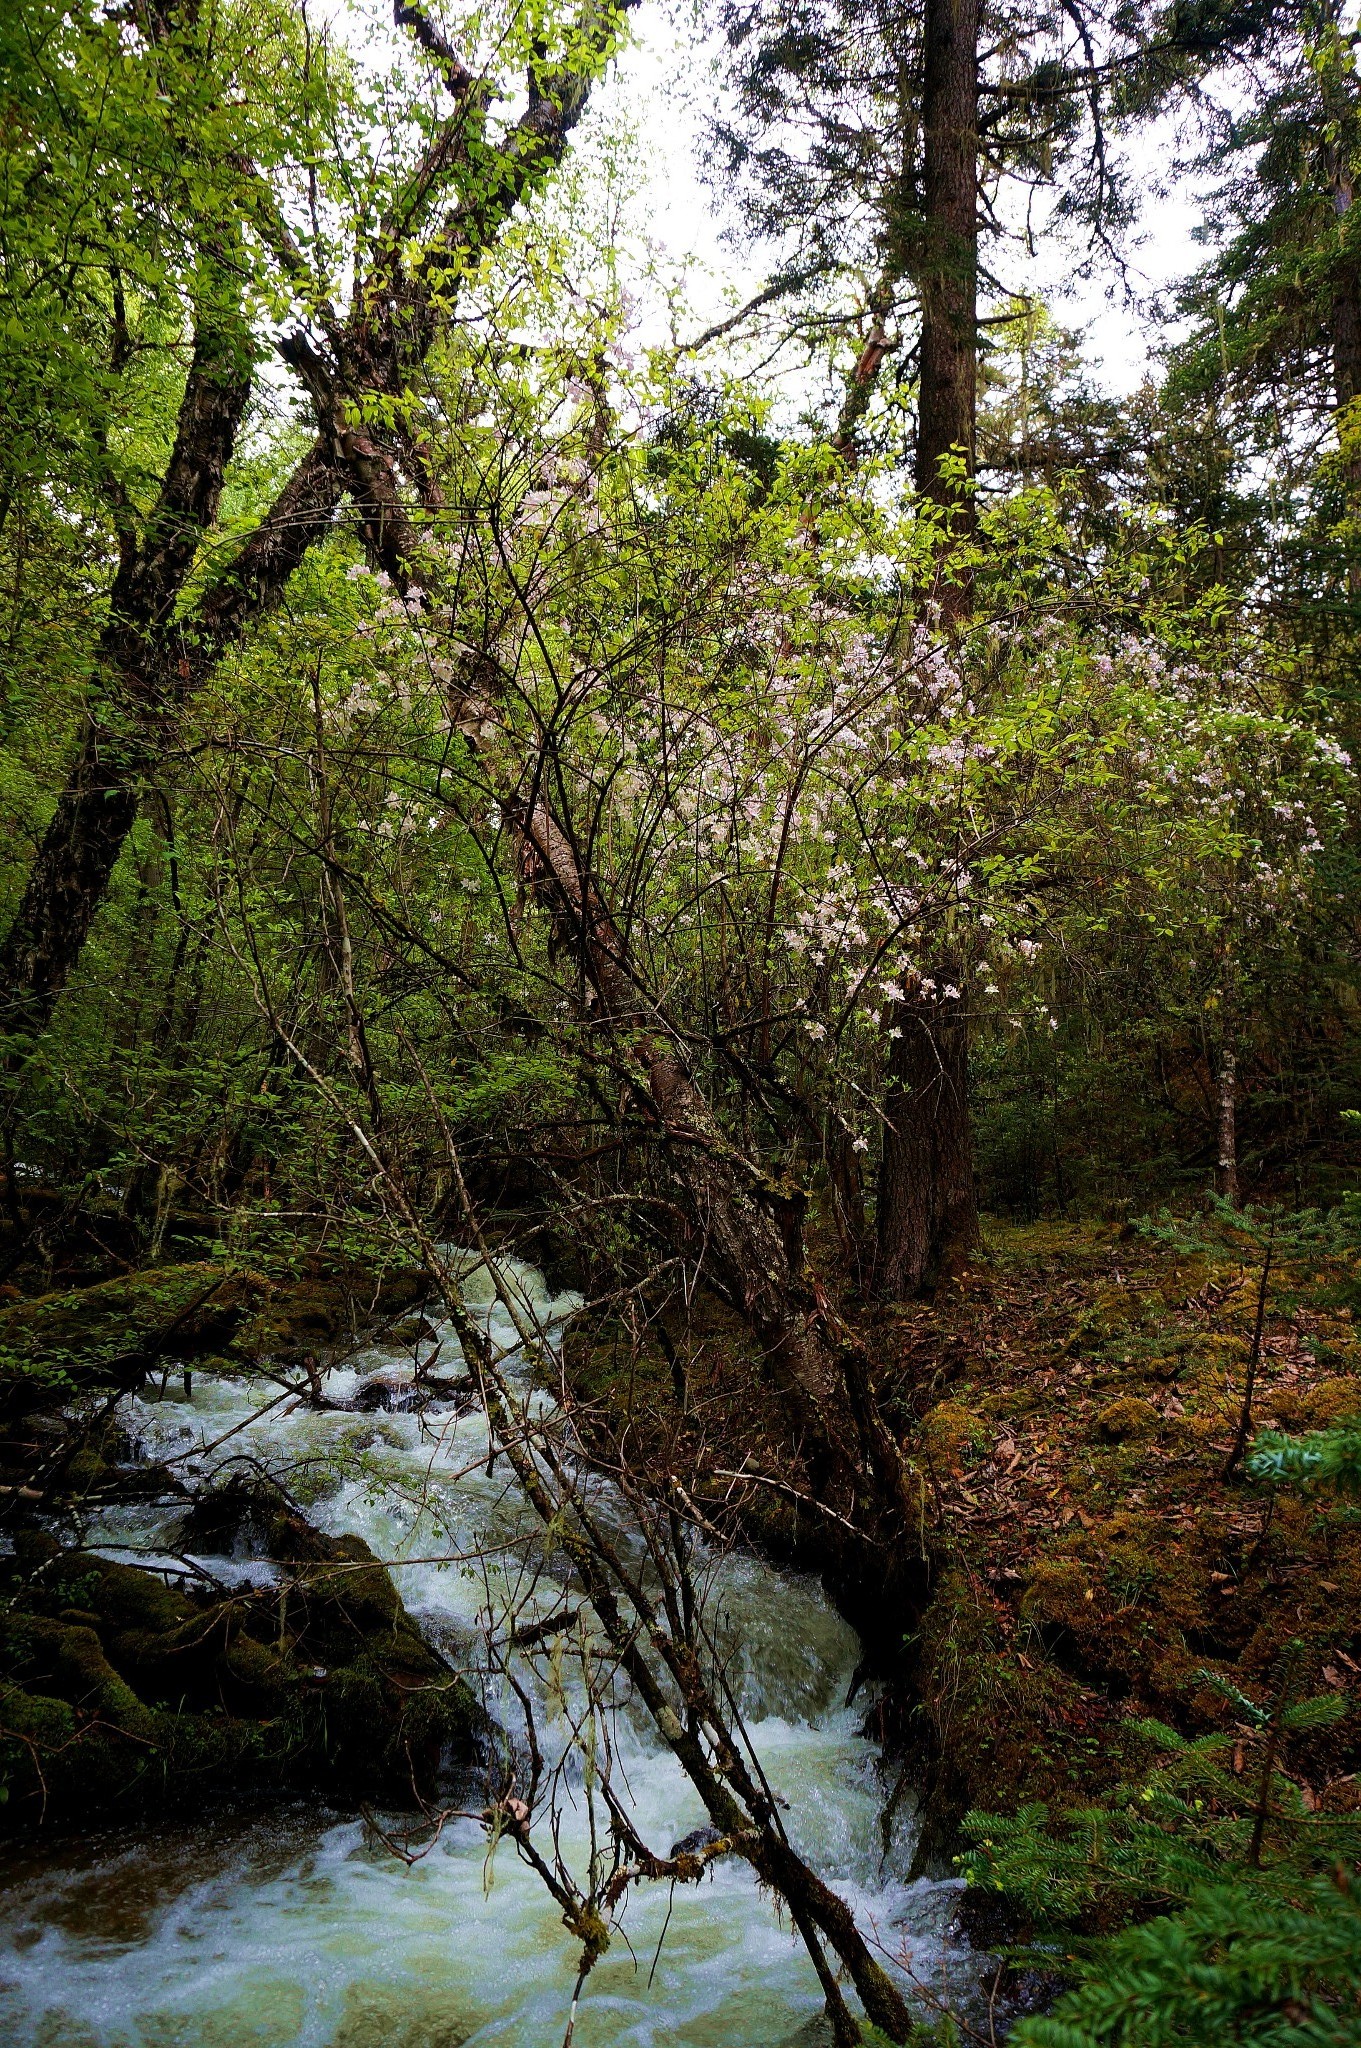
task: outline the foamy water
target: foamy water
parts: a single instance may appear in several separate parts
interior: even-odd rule
[[[486,1834],[475,1821],[454,1821],[425,1861],[407,1869],[353,1820],[293,1802],[249,1819],[222,1814],[11,1853],[0,1921],[0,2040],[31,2048],[509,2048],[559,2048],[579,1953],[537,1877],[504,1840],[489,1863]],[[502,1462],[488,1475],[485,1418],[438,1402],[419,1413],[320,1412],[275,1399],[267,1383],[195,1377],[192,1400],[126,1401],[122,1419],[145,1450],[197,1485],[244,1456],[279,1475],[322,1530],[358,1533],[390,1567],[408,1608],[485,1693],[490,1710],[510,1729],[522,1718],[513,1693],[486,1654],[487,1634],[555,1612],[567,1592],[565,1569],[543,1553],[540,1529]],[[743,1556],[698,1561],[710,1626],[725,1650],[750,1735],[800,1851],[856,1907],[863,1927],[935,1990],[972,1988],[978,1962],[947,1935],[955,1887],[901,1878],[911,1856],[910,1819],[901,1820],[886,1854],[880,1818],[887,1790],[874,1748],[857,1733],[864,1709],[845,1704],[858,1642],[813,1582]],[[745,1864],[727,1858],[699,1886],[634,1888],[612,1947],[590,1976],[577,2023],[575,2048],[771,2048],[795,2035],[822,2007],[812,1966]],[[614,1777],[640,1835],[659,1854],[707,1817],[674,1758],[630,1701],[613,1717]],[[107,1512],[89,1537],[108,1554],[183,1570],[186,1509],[137,1506]],[[547,1756],[561,1755],[582,1679],[566,1650],[517,1660]],[[464,1286],[523,1387],[514,1326],[485,1271],[470,1273]],[[566,1771],[560,1849],[578,1875],[588,1868],[589,1839],[581,1770]],[[544,1325],[560,1324],[578,1303],[548,1296],[534,1270],[507,1262],[504,1274]],[[328,1398],[350,1398],[367,1375],[400,1363],[381,1346],[327,1376]],[[271,1566],[247,1554],[197,1560],[220,1582],[267,1583]],[[453,1332],[439,1325],[437,1372],[463,1370]],[[628,1543],[625,1505],[602,1487],[597,1505]]]

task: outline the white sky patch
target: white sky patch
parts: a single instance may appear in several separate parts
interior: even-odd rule
[[[602,120],[624,117],[636,127],[644,157],[644,184],[636,215],[661,254],[687,272],[687,301],[695,335],[758,291],[769,271],[761,249],[749,250],[728,233],[736,219],[702,173],[703,117],[689,88],[708,56],[651,6],[635,17],[636,40],[617,62],[599,105]],[[1082,331],[1094,380],[1115,395],[1135,390],[1149,369],[1152,352],[1168,334],[1152,319],[1152,302],[1186,276],[1206,254],[1192,236],[1201,216],[1199,188],[1191,178],[1173,180],[1169,190],[1149,190],[1138,224],[1122,239],[1123,275],[1099,252],[1089,266],[1085,249],[1051,234],[1039,235],[1036,257],[1027,257],[1020,243],[987,252],[1001,273],[1044,298],[1058,322]],[[1152,126],[1130,154],[1141,183],[1158,186],[1177,150],[1171,122]],[[641,338],[659,342],[670,338],[659,331]]]
[[[622,203],[624,234],[615,254],[620,276],[638,273],[633,343],[648,347],[692,339],[749,299],[767,282],[776,251],[749,246],[739,232],[736,211],[703,175],[704,122],[715,101],[711,51],[694,24],[678,24],[665,0],[651,0],[631,18],[632,39],[593,98],[575,143],[582,158],[592,159],[607,136],[630,132],[640,188]],[[1171,334],[1153,319],[1153,302],[1189,273],[1206,253],[1192,237],[1202,213],[1196,181],[1174,173],[1178,139],[1170,120],[1146,130],[1130,155],[1147,194],[1139,223],[1122,238],[1123,275],[1109,258],[1045,230],[1046,195],[1035,204],[1036,254],[1027,255],[1021,240],[987,246],[984,256],[1007,282],[1040,295],[1057,321],[1082,333],[1092,382],[1116,396],[1132,393],[1152,366],[1154,352]],[[367,65],[411,57],[409,38],[393,32],[387,0],[321,0],[322,9]],[[770,366],[766,349],[738,344],[695,359],[701,379],[723,366],[777,387],[795,408],[817,388],[826,400],[825,365],[810,374],[790,357]],[[1020,226],[1026,196],[1016,187],[1003,200],[1004,212]],[[458,42],[458,10],[451,6],[443,16]],[[664,280],[684,280],[667,298]],[[607,233],[603,211],[595,233]]]

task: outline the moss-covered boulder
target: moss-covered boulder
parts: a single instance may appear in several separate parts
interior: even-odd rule
[[[1096,1416],[1096,1432],[1105,1442],[1118,1442],[1148,1438],[1156,1433],[1160,1424],[1159,1412],[1147,1401],[1135,1396],[1125,1396],[1108,1403]]]
[[[0,1310],[0,1420],[56,1405],[81,1392],[135,1387],[159,1362],[194,1357],[219,1348],[231,1338],[269,1290],[258,1274],[227,1271],[218,1263],[208,1261],[148,1269],[89,1286],[18,1301]]]
[[[399,1318],[430,1299],[433,1281],[423,1268],[412,1266],[389,1266],[378,1272],[329,1260],[325,1265],[276,1284],[237,1334],[232,1350],[239,1357],[258,1360],[266,1358],[289,1364],[334,1352],[388,1319]]]
[[[1342,1423],[1355,1421],[1361,1414],[1361,1378],[1344,1375],[1330,1375],[1311,1387],[1276,1391],[1272,1403],[1276,1418],[1282,1426],[1295,1430],[1326,1429]]]
[[[1022,1599],[1021,1612],[1025,1618],[1080,1632],[1090,1624],[1090,1611],[1095,1595],[1091,1578],[1081,1561],[1071,1558],[1042,1558],[1032,1570]]]
[[[277,1498],[261,1495],[252,1500],[281,1567],[278,1585],[223,1594],[185,1591],[144,1570],[58,1546],[49,1535],[21,1533],[8,1569],[0,1633],[0,1766],[10,1795],[2,1813],[10,1825],[32,1824],[46,1814],[115,1818],[215,1794],[312,1785],[359,1797],[408,1797],[414,1780],[432,1790],[446,1772],[469,1768],[491,1728],[472,1693],[410,1620],[386,1571],[358,1537],[326,1538]],[[242,1515],[240,1496],[219,1511]]]
[[[148,1268],[97,1283],[0,1305],[0,1423],[64,1403],[78,1393],[135,1388],[155,1369],[226,1352],[231,1366],[267,1358],[292,1362],[338,1349],[385,1317],[401,1316],[429,1297],[430,1281],[419,1267],[394,1268],[375,1275],[348,1268],[274,1282],[254,1272],[229,1270],[213,1260]]]
[[[958,1474],[967,1462],[990,1442],[992,1432],[980,1417],[958,1401],[948,1399],[938,1403],[927,1412],[920,1425],[920,1445],[932,1468],[939,1473]]]

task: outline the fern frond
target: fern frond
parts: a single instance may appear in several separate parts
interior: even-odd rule
[[[1286,1895],[1245,1877],[1202,1889],[1180,1911],[1113,1936],[1077,1966],[1079,1982],[1044,2020],[1021,2020],[1011,2037],[1019,2048],[1223,2048],[1344,2048],[1361,2040],[1361,1900],[1348,1888],[1317,1878]]]

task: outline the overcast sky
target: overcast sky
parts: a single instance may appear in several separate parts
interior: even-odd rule
[[[672,258],[696,258],[692,287],[693,331],[699,331],[725,309],[725,291],[743,300],[762,283],[762,267],[726,240],[716,196],[703,180],[699,168],[699,119],[678,87],[695,74],[694,51],[678,39],[657,7],[643,7],[634,18],[638,43],[622,56],[601,111],[607,119],[613,104],[632,113],[651,161],[643,209],[652,235],[667,246]],[[1127,392],[1138,384],[1148,363],[1150,330],[1141,302],[1186,274],[1202,253],[1190,237],[1199,215],[1195,192],[1188,187],[1151,201],[1128,249],[1127,279],[1136,299],[1131,304],[1112,273],[1075,284],[1076,255],[1048,240],[1025,283],[1044,297],[1061,323],[1086,330],[1090,363],[1100,382],[1112,392]],[[1168,157],[1168,137],[1151,134],[1142,147],[1151,168]]]

